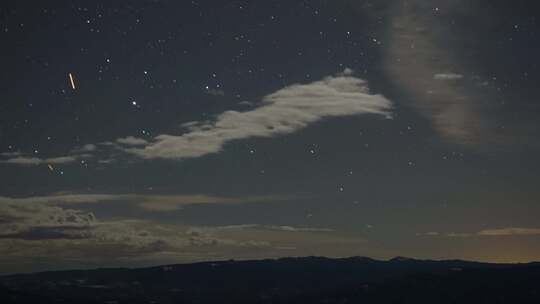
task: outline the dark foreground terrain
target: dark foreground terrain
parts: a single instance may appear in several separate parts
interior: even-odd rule
[[[381,261],[364,258],[331,259],[314,257],[301,258],[288,258],[275,260],[210,262],[182,265],[173,265],[140,269],[104,269],[50,272],[0,277],[0,303],[202,303],[491,303],[540,303],[540,263],[512,265],[504,264],[490,264],[459,261],[427,261],[399,258],[388,261]]]

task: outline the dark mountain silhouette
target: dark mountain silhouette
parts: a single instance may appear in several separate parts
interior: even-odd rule
[[[1,276],[0,281],[0,303],[248,303],[540,303],[540,263],[518,264],[495,264],[461,261],[457,260],[441,261],[418,260],[400,257],[387,261],[382,261],[360,257],[333,259],[318,257],[249,261],[227,261],[174,265],[137,269],[106,269],[63,271]]]

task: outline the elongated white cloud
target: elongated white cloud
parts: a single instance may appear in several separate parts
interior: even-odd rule
[[[76,148],[71,151],[74,153],[80,153],[93,152],[97,150],[99,148],[94,144],[86,144],[84,145]]]
[[[115,141],[118,143],[125,145],[132,146],[147,145],[148,143],[145,139],[133,137],[134,136],[130,136],[123,138],[119,138]]]
[[[17,198],[0,196],[0,203],[5,205],[16,204],[20,206],[35,206],[39,205],[48,206],[59,206],[87,204],[110,202],[129,202],[144,210],[156,212],[168,212],[177,210],[181,210],[184,206],[192,205],[211,204],[237,204],[248,203],[271,202],[290,199],[293,197],[265,196],[241,197],[225,197],[197,194],[182,194],[160,195],[136,194],[126,193],[128,194],[63,194]],[[0,218],[2,215],[2,210],[0,207]]]
[[[32,166],[44,164],[65,164],[72,163],[78,160],[76,156],[65,156],[50,158],[45,158],[45,159],[34,157],[30,157],[18,156],[20,157],[11,158],[6,160],[0,161],[0,162],[9,164],[22,165]]]
[[[11,197],[0,196],[0,204],[6,204],[15,203],[20,205],[27,204],[61,205],[70,204],[93,203],[108,201],[132,199],[138,196],[135,194],[59,194],[57,195],[36,196],[28,197],[21,197],[17,198]]]
[[[240,225],[217,226],[207,227],[198,227],[190,229],[188,232],[193,233],[204,233],[220,231],[249,230],[247,229],[262,230],[268,230],[288,232],[335,232],[335,229],[325,228],[301,227],[286,226],[270,225],[248,224],[242,224]]]
[[[435,74],[433,78],[436,80],[458,80],[463,78],[464,76],[460,74],[452,73],[441,73],[439,74]]]
[[[187,127],[188,132],[180,135],[160,135],[155,137],[152,143],[140,148],[129,148],[125,151],[143,158],[150,159],[158,158],[167,159],[177,159],[194,158],[221,151],[226,142],[254,137],[269,137],[293,133],[306,127],[326,117],[335,117],[365,114],[375,114],[390,117],[391,102],[381,95],[370,94],[367,84],[364,80],[351,76],[352,71],[348,68],[344,73],[307,84],[295,84],[284,88],[263,98],[263,105],[248,112],[227,111],[217,116],[214,122],[205,121],[190,123]]]
[[[22,155],[22,153],[20,152],[2,152],[1,154],[0,152],[0,156],[5,157],[17,157]]]
[[[473,237],[506,236],[540,236],[540,228],[511,227],[506,227],[504,228],[485,229],[472,233],[462,232],[458,233],[452,232],[444,234],[437,232],[420,233],[416,236],[436,236],[459,237]]]
[[[347,68],[341,73],[307,84],[293,84],[263,97],[261,106],[245,112],[233,111],[227,111],[217,116],[214,121],[198,121],[186,123],[182,125],[187,132],[177,135],[161,134],[149,141],[145,139],[129,136],[117,139],[113,142],[100,143],[104,145],[110,145],[136,156],[147,159],[181,159],[201,157],[208,154],[220,152],[225,144],[231,141],[245,139],[253,137],[270,137],[288,134],[298,131],[324,118],[371,114],[382,115],[390,119],[392,103],[382,95],[370,94],[367,83],[363,80],[352,76],[353,71]],[[72,163],[83,157],[90,157],[90,154],[75,155],[47,158],[27,157],[19,154],[3,153],[2,156],[13,157],[0,162],[10,164],[32,166],[47,164],[51,165]],[[76,148],[71,152],[95,152],[98,147],[94,144],[88,144],[82,147]]]
[[[507,227],[509,228],[494,229],[490,229],[482,230],[478,232],[478,235],[485,236],[502,236],[525,235],[540,235],[540,228],[531,228],[511,227]]]
[[[291,199],[291,197],[274,197],[270,196],[248,197],[222,197],[206,195],[150,195],[146,196],[140,196],[135,198],[140,200],[139,207],[148,211],[159,212],[166,212],[180,210],[185,206],[189,205],[212,204],[239,204],[246,203],[269,202]]]

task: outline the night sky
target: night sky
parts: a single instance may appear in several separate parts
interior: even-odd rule
[[[12,1],[0,5],[0,273],[75,268],[137,266],[228,259],[252,259],[289,256],[366,256],[383,259],[401,256],[431,259],[462,259],[497,262],[522,262],[540,259],[540,20],[537,1],[477,0],[287,1]]]

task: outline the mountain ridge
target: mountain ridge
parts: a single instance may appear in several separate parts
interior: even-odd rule
[[[379,260],[363,257],[333,258],[311,256],[239,261],[233,260],[164,265],[142,268],[108,268],[88,270],[69,270],[0,276],[0,303],[217,303],[222,303],[224,299],[232,303],[347,303],[351,301],[362,301],[382,303],[404,303],[398,295],[411,298],[411,303],[483,303],[486,298],[495,303],[540,303],[540,289],[535,282],[540,282],[540,263],[535,262],[523,264],[497,264],[456,260],[436,261],[398,257],[388,260]],[[523,299],[515,298],[521,294]]]
[[[236,259],[204,261],[189,263],[159,264],[161,265],[138,267],[104,267],[77,269],[45,270],[44,271],[0,274],[0,278],[4,277],[42,274],[81,271],[118,270],[139,270],[168,267],[175,267],[191,265],[224,264],[254,262],[266,262],[279,261],[316,259],[338,261],[350,261],[377,262],[381,263],[388,262],[412,262],[435,263],[463,263],[472,265],[476,265],[507,266],[540,265],[540,261],[522,262],[508,262],[504,263],[475,261],[459,259],[444,259],[440,260],[434,259],[422,259],[409,257],[399,256],[387,259],[377,259],[364,256],[355,256],[335,258],[320,256],[302,256],[300,257],[287,257],[273,258],[236,260]]]

